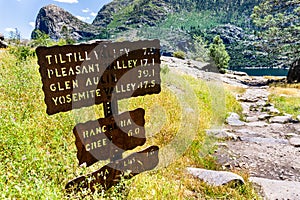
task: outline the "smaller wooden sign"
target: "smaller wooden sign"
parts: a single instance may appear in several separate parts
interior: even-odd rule
[[[79,165],[85,163],[89,166],[100,160],[105,160],[112,157],[116,150],[121,153],[127,150],[132,150],[138,146],[142,146],[146,141],[144,125],[145,123],[144,114],[145,116],[145,110],[139,107],[138,109],[113,116],[83,123],[76,125],[73,131],[76,139],[75,142],[78,151],[77,153],[77,157],[79,161]]]
[[[121,176],[124,175],[124,172],[128,172],[127,178],[131,178],[136,175],[143,172],[154,169],[158,165],[159,161],[158,155],[159,147],[155,146],[151,146],[144,150],[136,153],[134,153],[126,158],[117,161],[104,166],[100,169],[86,176],[82,176],[75,179],[69,182],[66,186],[66,190],[70,192],[73,191],[79,192],[82,189],[90,189],[93,193],[95,190],[95,186],[100,185],[105,190],[107,190],[121,181]]]

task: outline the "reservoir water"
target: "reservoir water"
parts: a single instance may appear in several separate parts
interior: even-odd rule
[[[237,69],[239,70],[235,69],[234,70],[234,71],[238,71],[245,72],[250,76],[287,76],[288,72],[288,69]]]

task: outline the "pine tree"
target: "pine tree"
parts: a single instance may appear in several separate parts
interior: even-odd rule
[[[214,36],[213,43],[210,44],[209,50],[209,54],[212,59],[217,67],[220,73],[225,73],[226,69],[228,68],[228,64],[230,59],[230,57],[227,52],[224,43],[223,45],[223,40],[221,39],[219,35],[215,37]]]
[[[257,35],[261,38],[260,43],[260,47],[268,53],[274,56],[275,55],[277,59],[286,59],[282,62],[290,63],[297,58],[299,58],[300,54],[300,0],[264,0],[263,2],[254,8],[253,13],[251,17],[254,23],[258,28]]]

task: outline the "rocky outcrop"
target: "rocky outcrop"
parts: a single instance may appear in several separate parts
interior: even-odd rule
[[[236,113],[230,113],[229,117],[226,119],[226,123],[231,126],[243,126],[246,124],[240,120],[240,116]]]
[[[253,41],[253,37],[251,37],[245,33],[243,29],[234,25],[228,24],[224,25],[221,25],[214,28],[210,31],[207,33],[215,35],[220,35],[221,39],[223,40],[224,44],[230,44],[242,41],[246,39],[252,39]]]
[[[93,38],[97,36],[97,35],[101,33],[101,29],[98,27],[89,24],[81,21],[70,13],[55,5],[49,5],[40,9],[36,21],[35,28],[32,34],[32,38],[36,37],[35,30],[39,30],[49,35],[52,39],[56,39],[63,38],[67,36],[75,40],[80,40],[86,38]]]
[[[0,48],[7,48],[8,45],[7,44],[4,40],[4,35],[0,33]]]
[[[300,83],[300,59],[297,60],[293,63],[292,64],[289,70],[287,77],[287,81],[288,83],[292,83],[296,82]]]

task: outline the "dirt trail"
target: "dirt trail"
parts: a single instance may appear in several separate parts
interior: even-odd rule
[[[225,137],[231,136],[231,140],[226,142],[228,145],[221,146],[216,154],[218,161],[222,164],[224,168],[236,168],[249,170],[251,176],[267,178],[275,180],[281,180],[300,181],[300,148],[298,148],[300,144],[299,138],[300,130],[300,123],[292,119],[290,115],[286,114],[282,116],[277,116],[282,114],[272,105],[267,102],[269,93],[265,87],[251,87],[246,90],[245,94],[237,97],[243,108],[243,113],[246,117],[245,122],[239,120],[237,116],[231,115],[227,121],[229,122],[222,131]]]

